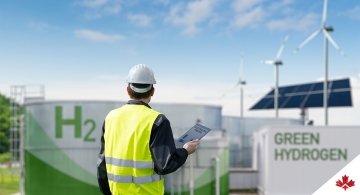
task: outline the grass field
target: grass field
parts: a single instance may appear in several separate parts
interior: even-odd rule
[[[0,168],[0,195],[10,195],[19,192],[19,179],[18,168],[8,169],[10,168]]]

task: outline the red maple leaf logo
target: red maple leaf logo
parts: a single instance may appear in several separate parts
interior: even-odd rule
[[[342,177],[342,181],[338,180],[336,182],[336,186],[343,188],[345,191],[349,188],[355,186],[355,181],[352,180],[348,181],[348,179],[349,177],[345,175],[343,176]]]

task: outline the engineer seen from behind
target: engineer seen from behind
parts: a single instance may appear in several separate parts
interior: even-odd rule
[[[198,139],[187,143],[181,148],[176,148],[169,120],[162,114],[152,109],[149,105],[151,98],[154,94],[155,89],[153,85],[156,83],[152,70],[144,64],[139,64],[132,67],[129,72],[127,80],[127,90],[130,100],[124,105],[109,112],[104,121],[102,129],[101,146],[98,162],[97,171],[99,188],[104,195],[160,195],[164,194],[164,180],[163,175],[171,173],[175,171],[184,164],[188,156],[195,152],[199,143]]]

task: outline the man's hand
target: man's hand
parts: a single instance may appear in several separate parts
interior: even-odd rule
[[[200,141],[196,139],[197,140],[193,140],[188,142],[184,144],[183,148],[186,149],[189,155],[195,152],[200,142]]]

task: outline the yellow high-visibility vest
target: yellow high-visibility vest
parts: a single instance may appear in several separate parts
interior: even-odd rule
[[[128,104],[111,111],[107,116],[105,120],[105,131],[104,135],[105,143],[105,156],[106,166],[109,184],[110,189],[113,195],[160,195],[164,194],[164,179],[154,171],[154,165],[151,154],[149,144],[152,127],[157,117],[160,113],[143,105]]]

